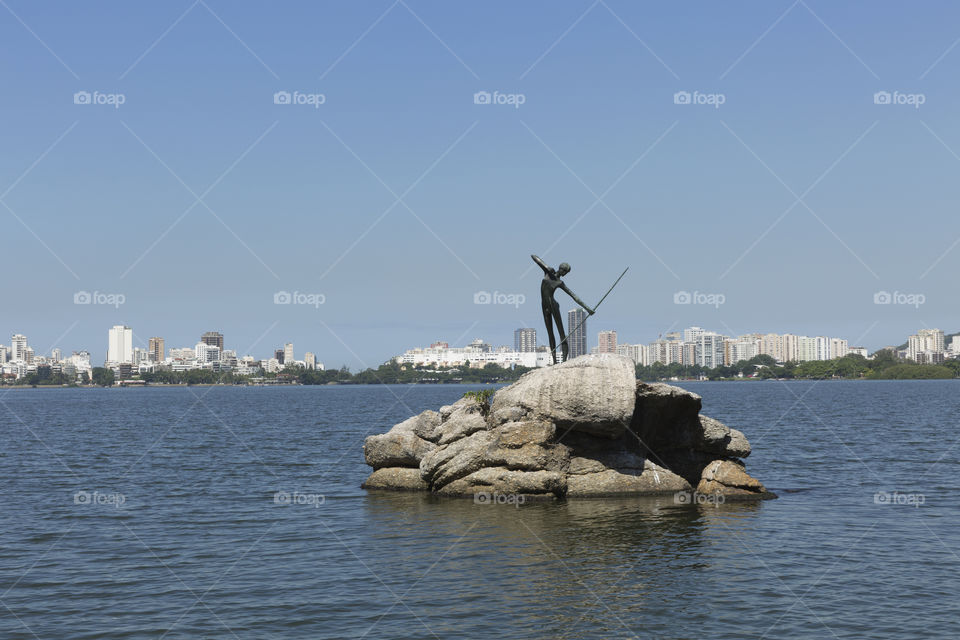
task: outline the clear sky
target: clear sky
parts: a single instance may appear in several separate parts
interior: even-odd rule
[[[4,0],[0,5],[0,212],[4,239],[0,343],[23,332],[37,351],[86,349],[102,364],[110,325],[133,326],[137,346],[156,334],[170,347],[194,345],[205,330],[221,330],[227,347],[263,358],[285,342],[316,353],[327,366],[373,366],[404,350],[440,339],[460,346],[479,336],[496,345],[512,343],[513,328],[532,325],[545,340],[537,296],[540,275],[528,255],[573,265],[567,285],[592,304],[627,265],[631,270],[589,323],[590,344],[601,329],[616,329],[624,342],[650,342],[661,332],[696,325],[733,335],[755,331],[838,336],[873,349],[900,342],[921,327],[958,331],[960,149],[960,6],[952,2],[763,2],[495,1],[244,2],[176,0],[149,3]],[[122,294],[123,305],[97,304],[74,304],[75,293]],[[526,296],[522,304],[474,304],[481,291]],[[287,292],[320,304],[274,304],[277,292]],[[722,304],[675,304],[680,291]],[[888,304],[874,304],[882,291],[899,294]]]

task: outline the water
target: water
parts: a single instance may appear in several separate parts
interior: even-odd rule
[[[614,500],[508,506],[394,493],[368,494],[358,487],[369,471],[362,461],[361,440],[414,413],[452,402],[471,386],[22,390],[0,392],[0,638],[610,638],[953,637],[960,614],[960,535],[958,513],[958,381],[772,382],[690,383],[684,386],[704,396],[704,412],[746,432],[754,448],[747,469],[781,495],[779,500],[750,504],[686,506],[667,500]],[[901,496],[921,505],[875,503],[878,491]]]

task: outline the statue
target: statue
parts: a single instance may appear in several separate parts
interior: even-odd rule
[[[567,361],[569,353],[569,346],[563,327],[559,304],[554,298],[555,291],[559,288],[565,292],[590,315],[594,314],[595,310],[591,308],[567,287],[561,278],[571,271],[569,263],[561,263],[556,270],[548,266],[537,255],[531,255],[532,260],[544,271],[544,277],[541,283],[541,307],[549,339],[549,343],[554,365],[558,362],[556,350],[557,346],[553,328],[554,322],[559,333],[563,354],[562,361]]]

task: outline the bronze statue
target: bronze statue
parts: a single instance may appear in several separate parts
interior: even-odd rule
[[[560,336],[564,362],[568,359],[569,349],[567,338],[564,333],[559,304],[554,298],[555,291],[559,288],[565,292],[590,315],[594,314],[595,310],[591,308],[567,287],[561,278],[571,270],[569,263],[561,263],[556,270],[548,266],[537,255],[530,255],[533,260],[544,272],[544,277],[541,283],[541,307],[549,339],[549,343],[554,364],[558,363],[556,351],[557,346],[552,324],[555,323]]]

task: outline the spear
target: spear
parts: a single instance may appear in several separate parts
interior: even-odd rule
[[[599,301],[594,307],[594,312],[619,282],[626,273],[629,267],[624,269],[624,270]],[[572,331],[571,330],[557,346],[559,349],[586,321],[588,315],[581,320]]]

